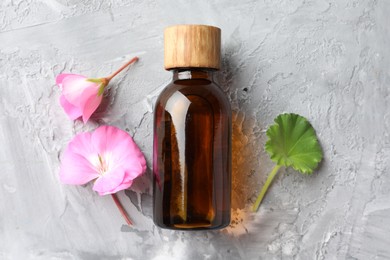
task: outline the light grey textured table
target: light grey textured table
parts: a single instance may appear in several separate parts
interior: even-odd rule
[[[362,259],[390,259],[390,0],[349,0],[143,1],[63,0],[17,1],[5,0],[0,3],[0,255],[1,259]],[[170,79],[170,73],[163,71],[163,27],[180,23],[201,23],[219,26],[223,33],[223,68],[218,79],[232,103],[234,128],[233,153],[233,223],[228,229],[211,232],[179,232],[159,229],[153,225],[151,192],[152,116],[153,103],[161,89]],[[110,196],[100,197],[90,187],[63,186],[58,179],[59,157],[69,140],[77,133],[93,129],[103,123],[121,127],[132,135],[146,155],[149,168],[148,174],[138,180],[131,191],[118,193],[135,223],[133,228],[126,227]],[[275,181],[257,214],[250,213],[249,209],[273,164],[262,148],[266,140],[265,129],[280,112],[296,112],[308,118],[317,131],[325,157],[320,169],[309,178],[291,170],[283,170]],[[107,111],[98,113],[99,123],[70,122],[58,103],[60,92],[54,81],[56,75],[62,72],[81,73],[92,77],[106,76],[135,54],[141,58],[140,62],[112,81]]]

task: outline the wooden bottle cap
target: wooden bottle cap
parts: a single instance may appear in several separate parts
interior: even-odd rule
[[[203,25],[177,25],[166,28],[164,32],[164,65],[166,70],[178,68],[203,68],[220,69],[221,31],[219,28],[213,26]]]

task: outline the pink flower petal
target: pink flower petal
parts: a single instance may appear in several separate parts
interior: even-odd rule
[[[88,132],[84,132],[84,133],[77,134],[70,142],[68,146],[71,150],[71,152],[78,154],[84,157],[89,161],[91,162],[97,159],[98,159],[98,153],[94,147],[92,143],[92,133]],[[92,160],[91,158],[96,158]]]
[[[61,161],[60,176],[60,180],[64,183],[68,184],[81,185],[86,183],[100,176],[96,168],[98,161],[98,156],[91,143],[91,133],[82,133],[75,136],[73,140],[69,143],[62,156]]]
[[[102,95],[96,95],[98,94],[94,95],[93,95],[88,99],[83,108],[83,114],[82,112],[83,122],[86,123],[88,121],[91,116],[96,110],[100,104],[102,100]]]
[[[102,126],[97,128],[93,134],[91,140],[99,154],[103,154],[109,152],[111,155],[112,164],[122,167],[126,172],[126,178],[131,180],[135,178],[145,172],[146,168],[146,161],[144,155],[128,133],[118,128],[111,126]]]
[[[97,83],[87,81],[85,76],[79,75],[69,75],[63,79],[62,84],[62,93],[68,102],[78,107],[82,108],[90,97],[97,94],[99,88]]]
[[[61,161],[60,176],[60,180],[64,183],[68,184],[81,185],[99,177],[99,175],[95,168],[89,161],[85,155],[90,153],[88,146],[85,141],[86,134],[80,134],[73,139],[69,144],[62,156]]]
[[[114,193],[116,192],[114,190],[118,188],[122,184],[125,173],[125,172],[122,168],[118,167],[106,173],[102,176],[97,179],[93,187],[93,190],[97,191],[100,195],[104,195]]]
[[[123,182],[128,182],[132,181],[139,176],[145,172],[146,168],[146,161],[145,164],[145,169],[141,168],[141,170],[137,169],[136,168],[138,167],[134,167],[133,170],[127,170],[125,174],[125,176]]]
[[[60,98],[60,103],[63,108],[65,112],[69,117],[72,120],[74,120],[82,116],[82,110],[79,108],[73,105],[67,101],[63,95],[61,95]]]
[[[130,188],[133,182],[131,181],[127,182],[124,182],[111,191],[109,192],[111,193],[101,194],[103,195],[115,193],[121,190],[124,190],[129,188],[129,186]]]
[[[65,152],[65,154],[62,159],[62,164],[60,170],[60,181],[66,184],[78,185],[82,185],[87,183],[90,181],[99,177],[99,175],[89,164],[87,160],[83,157],[77,154]]]
[[[62,87],[62,81],[63,81],[65,77],[70,76],[78,76],[77,74],[73,74],[63,73],[64,74],[59,74],[56,78],[56,83],[61,89]]]

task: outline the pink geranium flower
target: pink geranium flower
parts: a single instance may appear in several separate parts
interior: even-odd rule
[[[82,117],[83,122],[86,123],[99,106],[102,100],[105,87],[109,84],[110,80],[126,67],[138,60],[138,57],[134,57],[111,75],[105,78],[87,78],[86,76],[75,74],[59,74],[56,78],[56,83],[60,88],[62,93],[60,97],[60,103],[64,110],[71,120],[74,120]]]
[[[82,185],[94,180],[93,190],[97,191],[101,195],[112,194],[116,192],[130,187],[134,179],[145,172],[146,168],[146,162],[144,156],[129,134],[116,127],[110,126],[101,126],[94,131],[83,133],[76,135],[67,147],[62,155],[60,173],[60,179],[64,184]]]
[[[84,123],[86,123],[93,113],[98,107],[102,100],[102,94],[99,94],[99,90],[105,87],[102,83],[92,82],[86,77],[81,75],[73,74],[59,74],[56,79],[56,84],[61,88],[62,94],[60,97],[60,103],[64,110],[71,120],[74,120],[80,117],[82,117]]]

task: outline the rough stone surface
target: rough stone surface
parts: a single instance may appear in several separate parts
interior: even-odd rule
[[[0,4],[0,155],[0,259],[390,259],[390,3],[386,0],[293,0],[195,1],[37,0],[3,0]],[[163,27],[179,23],[201,23],[219,26],[223,32],[223,69],[217,78],[231,101],[234,115],[233,203],[231,227],[221,231],[205,232],[179,232],[159,229],[153,225],[151,205],[152,112],[155,98],[170,78],[170,73],[163,70]],[[147,156],[149,172],[137,181],[131,191],[121,192],[119,196],[136,224],[127,228],[109,196],[100,197],[89,187],[62,186],[58,178],[60,155],[70,139],[77,133],[95,128],[100,124],[110,124],[128,130]],[[295,112],[307,117],[317,131],[324,153],[324,160],[319,170],[311,176],[304,176],[291,170],[283,170],[276,179],[257,214],[250,213],[249,209],[273,165],[263,149],[267,125],[281,112]],[[97,120],[86,125],[68,120],[58,103],[59,91],[54,79],[61,72],[81,73],[92,77],[106,76],[135,54],[141,58],[140,62],[113,80],[106,98],[107,108],[96,113]]]

